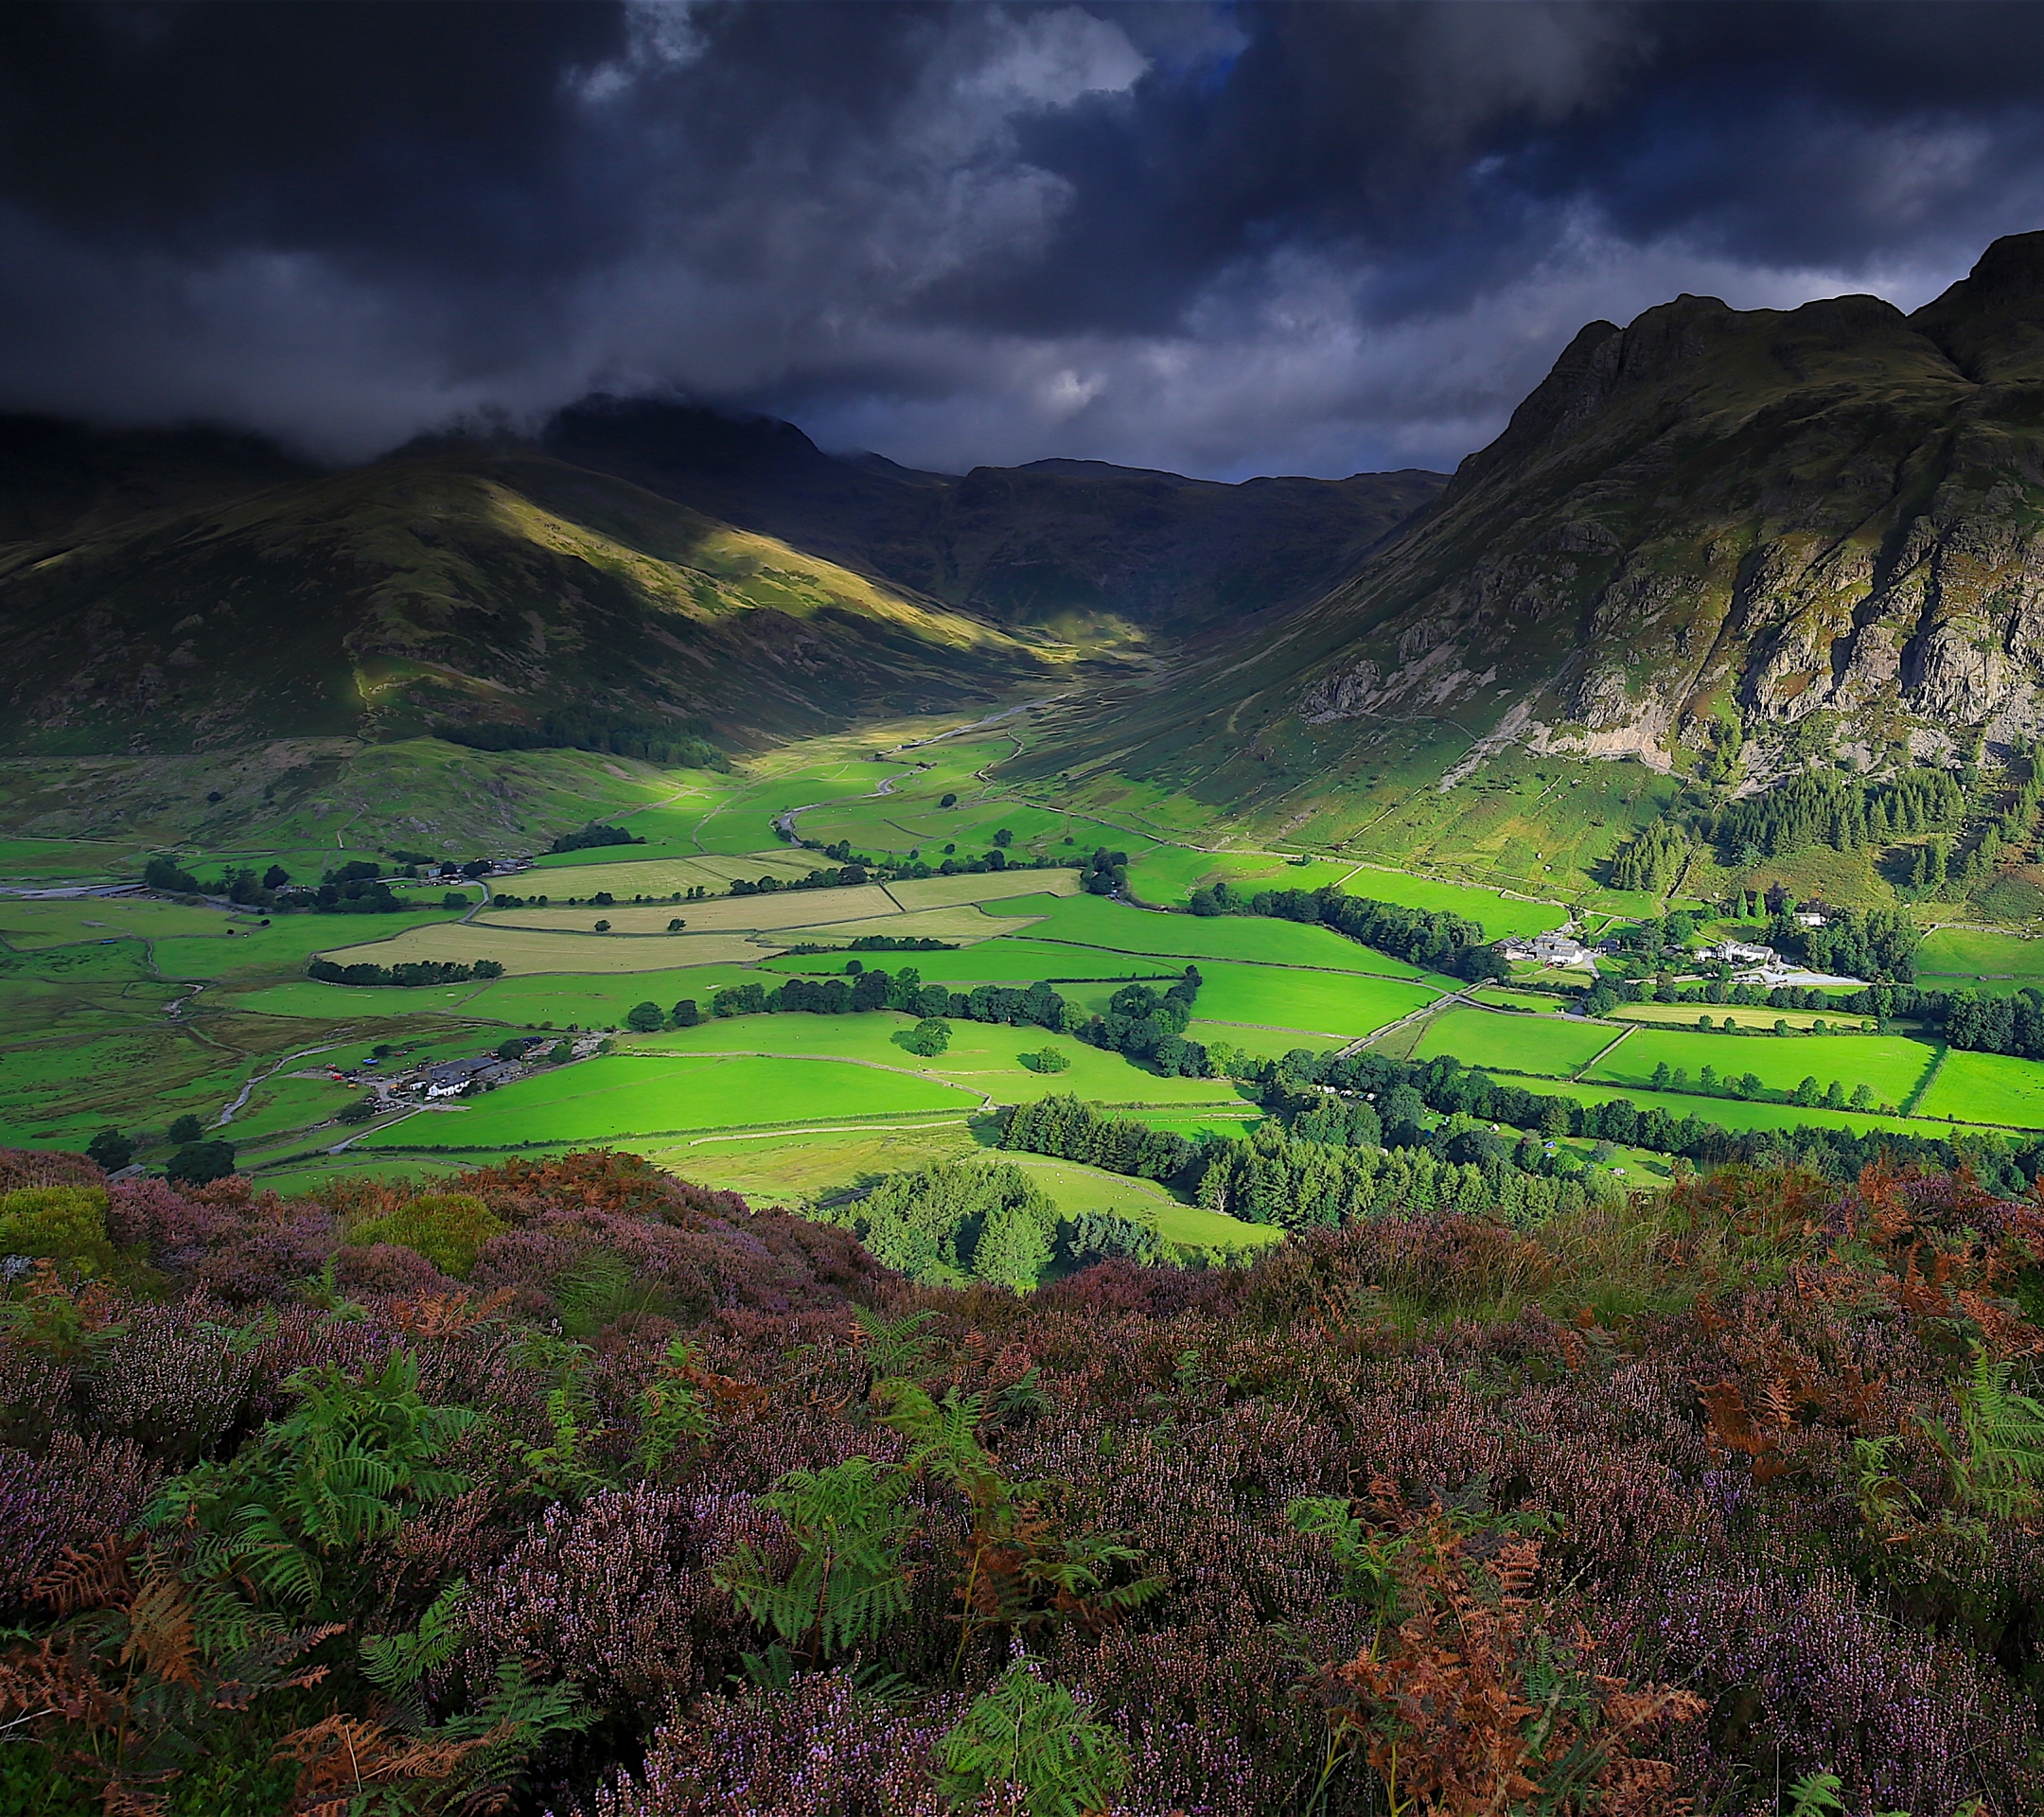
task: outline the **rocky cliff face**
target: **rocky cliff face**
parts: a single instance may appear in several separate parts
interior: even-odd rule
[[[1665,768],[1719,725],[1742,727],[1763,753],[1817,713],[1837,714],[1836,740],[1894,754],[2044,724],[2044,233],[1996,242],[1968,278],[1911,317],[1872,296],[1838,297],[1791,311],[1735,311],[1718,300],[1684,295],[1621,328],[1599,321],[1583,329],[1495,443],[1466,461],[1434,508],[1303,619],[1268,659],[1234,663],[1228,687],[1267,729],[1288,719],[1319,745],[1349,721],[1436,716],[1477,739],[1471,762],[1507,743],[1594,755],[1633,754]]]

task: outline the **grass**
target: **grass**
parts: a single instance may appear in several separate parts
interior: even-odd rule
[[[1259,917],[1199,917],[1146,911],[1099,897],[1083,896],[1067,899],[1027,899],[1009,905],[1017,911],[1044,911],[1045,918],[1027,937],[1033,942],[1061,944],[1190,960],[1230,960],[1418,979],[1420,971],[1323,927]]]
[[[1064,1091],[1093,1101],[1195,1103],[1231,1101],[1237,1094],[1226,1080],[1158,1077],[1122,1057],[1036,1028],[954,1021],[946,1052],[924,1060],[893,1042],[891,1035],[913,1026],[913,1018],[889,1011],[837,1016],[793,1014],[734,1017],[633,1040],[630,1049],[644,1053],[698,1054],[752,1051],[809,1059],[826,1059],[901,1069],[982,1092],[999,1103],[1015,1103]],[[1039,1074],[1022,1067],[1019,1056],[1048,1045],[1064,1053],[1071,1065],[1064,1073]]]
[[[170,937],[155,942],[154,963],[166,977],[200,979],[255,979],[301,973],[311,956],[333,947],[349,947],[379,963],[393,962],[387,954],[395,950],[402,957],[417,957],[400,947],[407,937],[431,937],[437,933],[457,931],[455,918],[447,912],[362,916],[308,914],[275,917],[268,927],[243,925],[230,934],[223,915],[217,932],[203,937]]]
[[[1851,1129],[1857,1132],[1882,1131],[1932,1138],[1947,1132],[1947,1125],[1941,1120],[1812,1107],[1806,1108],[1777,1102],[1754,1102],[1617,1086],[1600,1082],[1556,1080],[1540,1084],[1537,1090],[1592,1104],[1621,1098],[1644,1108],[1655,1104],[1676,1118],[1690,1116],[1736,1132],[1794,1128],[1803,1126]]]
[[[1066,1218],[1090,1211],[1108,1212],[1151,1226],[1166,1242],[1189,1246],[1255,1250],[1283,1240],[1283,1228],[1246,1222],[1184,1203],[1154,1184],[1053,1157],[1001,1151],[982,1151],[971,1158],[1015,1165],[1035,1178]]]
[[[1514,1008],[1537,1014],[1558,1014],[1570,1007],[1570,999],[1534,991],[1519,991],[1496,985],[1487,985],[1471,995],[1482,1003]]]
[[[670,919],[683,918],[690,933],[771,929],[899,914],[899,907],[878,884],[675,904],[634,906],[626,901],[614,907],[531,908],[497,911],[470,925],[587,933],[598,919],[607,920],[615,933],[664,934]]]
[[[1077,871],[1055,870],[992,873],[901,881],[887,886],[888,891],[904,909],[913,910],[1003,900],[1018,896],[1068,896],[1080,893],[1080,879]]]
[[[1945,927],[1927,935],[1918,949],[1917,971],[1926,984],[1946,986],[1964,979],[1990,979],[2044,985],[2044,941],[1972,928]]]
[[[229,918],[220,911],[141,898],[28,901],[0,898],[0,938],[18,950],[123,938],[160,939],[175,936],[224,936]]]
[[[248,1103],[219,1134],[238,1144],[326,1121],[361,1094],[359,1090],[326,1079],[312,1080],[280,1076],[258,1086]],[[338,1141],[348,1132],[341,1128],[324,1139]]]
[[[912,1111],[962,1111],[978,1107],[979,1097],[936,1080],[814,1059],[703,1055],[605,1056],[506,1085],[465,1109],[433,1114],[430,1136],[418,1126],[430,1119],[414,1119],[385,1138],[371,1138],[363,1148],[495,1148],[542,1142],[612,1141],[641,1134],[907,1114]]]
[[[925,982],[960,986],[982,982],[1016,984],[1047,979],[1091,978],[1126,981],[1132,979],[1174,979],[1183,973],[1183,961],[1008,938],[980,944],[958,952],[884,952],[854,955],[865,965],[894,973],[913,967]],[[816,955],[773,957],[763,960],[762,971],[775,975],[844,976],[847,957],[841,950]],[[841,941],[847,938],[840,929],[831,938]]]
[[[1131,888],[1146,901],[1181,906],[1193,889],[1223,880],[1252,894],[1257,890],[1314,889],[1342,884],[1359,868],[1353,860],[1313,858],[1302,864],[1293,862],[1291,855],[1272,852],[1211,852],[1160,845],[1133,861],[1130,868]]]
[[[1202,1020],[1257,1025],[1349,1038],[1368,1033],[1436,1000],[1439,993],[1424,985],[1364,976],[1296,972],[1274,967],[1220,962],[1202,965],[1202,983],[1194,1007]]]
[[[660,938],[608,937],[592,933],[548,932],[471,925],[417,927],[389,941],[331,950],[327,957],[344,965],[363,961],[383,965],[420,961],[468,963],[483,958],[495,960],[512,976],[570,973],[609,974],[663,972],[701,965],[727,965],[764,956],[761,948],[740,933],[694,933]]]
[[[1032,896],[998,906],[1021,910],[1013,914],[995,913],[990,907],[968,905],[934,908],[862,920],[799,925],[782,930],[779,937],[789,944],[846,943],[869,935],[937,940],[961,944],[1029,931],[1035,924],[1035,916],[1028,911],[1044,898]]]
[[[1550,902],[1524,900],[1481,885],[1458,883],[1366,864],[1355,868],[1340,885],[1347,893],[1436,912],[1447,911],[1480,923],[1489,940],[1530,935],[1559,927],[1567,920],[1566,909]]]
[[[1715,1026],[1720,1027],[1729,1016],[1738,1027],[1771,1032],[1778,1020],[1796,1030],[1808,1030],[1821,1019],[1832,1030],[1841,1026],[1873,1027],[1871,1020],[1847,1013],[1778,1010],[1763,1006],[1722,1006],[1656,1003],[1620,1006],[1612,1012],[1610,1019],[1695,1031],[1699,1017],[1708,1014]]]
[[[1469,1009],[1452,1009],[1427,1022],[1415,1057],[1425,1059],[1450,1053],[1469,1066],[1556,1077],[1569,1077],[1612,1041],[1620,1031],[1599,1024],[1513,1016]]]
[[[735,876],[752,880],[768,873],[794,881],[824,863],[815,855],[784,847],[736,855],[651,857],[637,856],[642,848],[597,847],[566,854],[539,856],[531,871],[503,884],[512,893],[587,896],[604,891],[625,899],[637,894],[663,896],[700,886],[720,896]],[[626,824],[636,829],[639,817],[632,817]],[[618,855],[628,850],[635,855],[625,858]]]
[[[2044,1129],[2044,1067],[2012,1056],[1949,1050],[1942,1067],[1914,1110],[1919,1117],[1943,1118],[2024,1129]]]
[[[1909,1097],[1930,1065],[1936,1050],[1929,1045],[1904,1036],[1829,1036],[1816,1037],[1727,1036],[1641,1028],[1591,1070],[1590,1079],[1636,1086],[1648,1085],[1657,1064],[1685,1067],[1693,1081],[1706,1063],[1722,1075],[1756,1074],[1768,1089],[1791,1092],[1806,1077],[1814,1076],[1822,1086],[1839,1079],[1848,1090],[1864,1082],[1879,1104],[1899,1105]]]

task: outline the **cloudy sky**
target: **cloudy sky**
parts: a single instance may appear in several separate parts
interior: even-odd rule
[[[0,404],[130,423],[202,417],[258,428],[336,459],[368,455],[422,429],[498,411],[523,422],[591,390],[656,391],[791,417],[821,442],[949,470],[1066,453],[1216,476],[1451,465],[1488,438],[1584,320],[1630,316],[1685,289],[1753,308],[1870,290],[1911,309],[1963,273],[1990,238],[2044,225],[2044,5],[1855,3],[1434,4],[612,4],[127,2],[0,8]]]

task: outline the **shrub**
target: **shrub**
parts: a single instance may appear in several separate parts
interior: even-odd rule
[[[117,1128],[108,1127],[97,1132],[87,1144],[85,1152],[94,1162],[111,1173],[124,1168],[132,1161],[136,1144]]]
[[[106,1224],[108,1196],[100,1188],[50,1186],[20,1189],[0,1197],[0,1254],[40,1258],[102,1274],[112,1268],[115,1257]]]
[[[951,1032],[949,1023],[940,1017],[924,1017],[913,1029],[896,1032],[891,1038],[898,1045],[920,1057],[934,1057],[947,1050]]]
[[[166,1178],[187,1186],[202,1186],[232,1174],[236,1169],[236,1149],[226,1141],[187,1141],[166,1164]]]
[[[348,1234],[351,1244],[391,1244],[414,1250],[445,1274],[458,1279],[468,1277],[482,1245],[509,1227],[490,1211],[480,1198],[465,1193],[430,1193],[414,1198],[396,1210],[356,1226]]]

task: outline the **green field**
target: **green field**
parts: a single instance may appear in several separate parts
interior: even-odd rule
[[[1423,975],[1417,969],[1323,927],[1260,917],[1199,917],[1142,910],[1099,897],[1085,895],[1068,899],[1019,898],[1003,905],[1009,912],[1041,914],[1044,918],[1022,937],[1038,945],[1054,944],[1191,960],[1227,960],[1417,979]]]
[[[1949,1133],[1949,1126],[1941,1120],[1799,1106],[1776,1102],[1754,1102],[1704,1096],[1697,1093],[1657,1092],[1585,1081],[1553,1080],[1528,1087],[1545,1094],[1570,1097],[1590,1104],[1620,1098],[1643,1107],[1658,1106],[1673,1117],[1691,1117],[1736,1132],[1794,1128],[1804,1126],[1849,1129],[1856,1132],[1881,1131],[1933,1138]]]
[[[1298,1031],[1348,1039],[1369,1033],[1438,999],[1438,992],[1424,985],[1369,977],[1292,971],[1273,966],[1221,962],[1205,964],[1195,1008],[1201,1019]]]
[[[2027,1129],[2044,1129],[2044,1067],[2014,1056],[1948,1050],[1932,1083],[1914,1110],[1918,1118],[1940,1118]]]
[[[1607,1046],[1622,1032],[1603,1024],[1521,1016],[1457,1008],[1430,1020],[1414,1057],[1424,1059],[1450,1053],[1470,1066],[1560,1077],[1570,1076]]]
[[[1638,1028],[1585,1075],[1591,1080],[1638,1086],[1648,1085],[1657,1065],[1686,1068],[1693,1081],[1708,1064],[1721,1076],[1757,1075],[1766,1089],[1790,1092],[1806,1077],[1814,1076],[1822,1086],[1838,1078],[1849,1092],[1856,1084],[1866,1083],[1878,1105],[1902,1105],[1926,1073],[1936,1052],[1929,1044],[1899,1036],[1734,1036]]]
[[[1944,927],[1927,935],[1919,946],[1916,964],[1920,979],[1928,986],[1950,988],[1978,979],[2018,988],[2027,984],[2044,985],[2044,941],[1975,928]]]
[[[954,1021],[946,1051],[927,1059],[912,1054],[890,1037],[914,1026],[913,1018],[886,1011],[837,1016],[794,1014],[732,1017],[688,1030],[631,1038],[622,1044],[638,1052],[672,1054],[754,1052],[788,1057],[833,1059],[912,1073],[966,1087],[1004,1104],[1031,1101],[1053,1092],[1067,1092],[1098,1102],[1179,1103],[1235,1102],[1237,1094],[1226,1080],[1158,1077],[1116,1055],[1036,1028]],[[1062,1073],[1040,1074],[1022,1066],[1020,1055],[1053,1046],[1070,1064]]]
[[[1512,935],[1526,936],[1562,926],[1568,911],[1553,903],[1522,899],[1481,885],[1462,884],[1365,865],[1352,872],[1340,885],[1347,894],[1397,903],[1406,907],[1453,913],[1481,924],[1487,939],[1494,940]]]
[[[432,1112],[361,1145],[365,1148],[510,1148],[531,1143],[608,1141],[677,1131],[973,1109],[981,1097],[941,1082],[868,1067],[819,1060],[736,1056],[613,1055],[518,1082],[459,1109]],[[414,1125],[431,1122],[430,1137]]]

